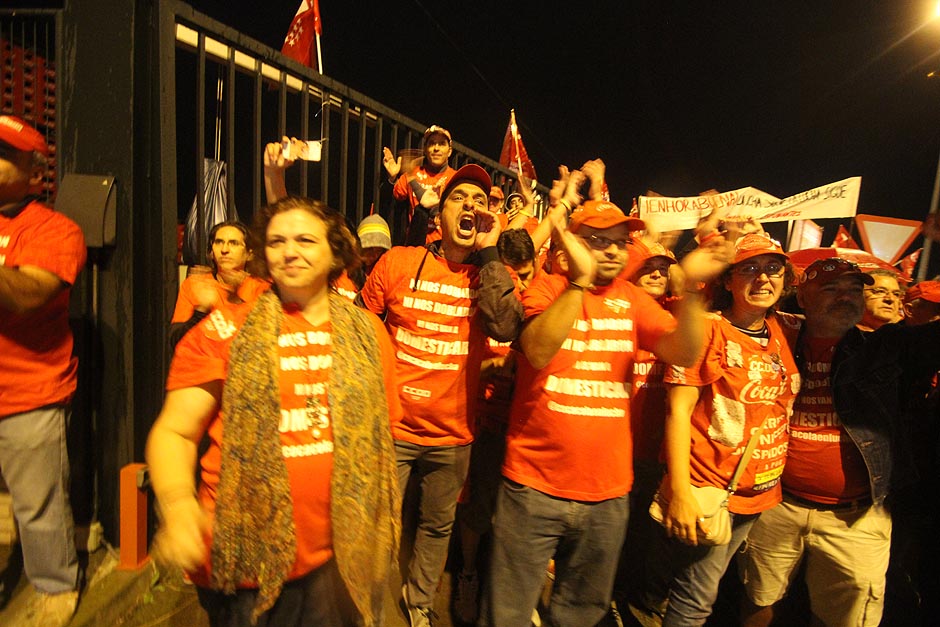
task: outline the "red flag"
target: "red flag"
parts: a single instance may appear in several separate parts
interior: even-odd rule
[[[536,180],[537,178],[533,163],[529,157],[523,144],[522,139],[515,122],[514,109],[511,113],[511,118],[505,134],[499,162],[513,171],[519,173],[521,168],[522,174],[530,180]]]
[[[312,55],[315,36],[322,34],[322,25],[319,10],[318,0],[302,0],[292,21],[281,50],[282,54],[294,59],[310,67],[314,67],[314,60]]]
[[[862,250],[861,246],[855,241],[843,225],[840,225],[837,233],[833,242],[832,247],[857,249]]]
[[[899,262],[901,271],[909,277],[913,277],[915,267],[918,261],[923,248],[920,248],[909,255],[902,258]]]

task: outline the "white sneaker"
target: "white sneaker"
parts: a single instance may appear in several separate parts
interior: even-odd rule
[[[460,573],[457,578],[457,586],[453,606],[454,612],[459,621],[470,624],[475,623],[478,616],[478,606],[479,580],[475,572],[467,574]]]
[[[407,583],[402,585],[402,597],[410,627],[432,627],[431,619],[433,612],[430,607],[419,607],[412,604],[408,595]]]
[[[532,627],[541,627],[541,620],[537,609],[533,609],[531,617],[531,623]]]
[[[77,607],[79,592],[74,591],[52,594],[35,591],[34,596],[29,600],[26,610],[26,622],[24,627],[63,627],[68,624],[75,613]]]

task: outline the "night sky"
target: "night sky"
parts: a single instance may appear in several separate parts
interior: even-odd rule
[[[549,184],[559,162],[575,167],[595,156],[606,161],[612,200],[624,207],[649,188],[666,195],[693,195],[712,187],[723,191],[752,185],[780,198],[848,176],[863,176],[859,212],[919,219],[928,211],[940,146],[940,80],[925,77],[930,70],[940,70],[940,22],[924,26],[934,4],[923,0],[831,2],[721,2],[617,1],[573,3],[400,0],[393,2],[321,1],[325,74],[417,120],[447,126],[456,140],[496,160],[512,106],[516,111],[525,143],[542,183]],[[278,50],[300,0],[230,3],[217,0],[194,0],[193,7]]]

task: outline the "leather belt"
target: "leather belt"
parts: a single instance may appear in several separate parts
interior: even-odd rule
[[[870,496],[859,499],[834,503],[822,503],[799,497],[788,492],[784,492],[784,499],[801,506],[822,511],[847,511],[864,509],[872,505],[872,500]]]

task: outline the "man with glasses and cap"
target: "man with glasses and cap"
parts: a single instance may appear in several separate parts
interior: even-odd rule
[[[549,560],[554,556],[556,577],[547,616],[549,625],[594,625],[606,614],[629,511],[627,498],[632,482],[630,402],[631,367],[638,349],[645,349],[672,363],[689,364],[696,359],[703,341],[704,307],[698,284],[722,273],[730,255],[723,242],[712,242],[713,249],[693,251],[683,260],[688,292],[678,306],[675,319],[640,289],[619,277],[627,260],[631,232],[646,228],[641,220],[629,217],[609,202],[591,200],[573,213],[566,227],[563,215],[552,213],[553,235],[564,249],[568,260],[566,274],[541,274],[522,296],[527,321],[521,333],[516,392],[510,414],[503,484],[498,499],[492,559],[480,624],[504,627],[528,627]],[[573,172],[568,184],[577,187],[583,177]]]
[[[82,231],[75,223],[37,200],[46,166],[47,144],[39,131],[13,116],[0,116],[0,357],[0,471],[10,491],[20,534],[25,571],[37,593],[16,625],[60,626],[70,622],[78,600],[78,563],[68,491],[69,470],[65,434],[70,412],[69,405],[76,388],[77,359],[72,355],[73,342],[68,319],[69,292],[87,257]]]
[[[902,391],[911,380],[940,370],[940,321],[917,326],[887,324],[870,333],[857,329],[865,308],[865,289],[875,282],[855,264],[841,259],[820,259],[805,268],[797,290],[797,299],[806,316],[793,352],[803,380],[791,418],[787,459],[782,478],[783,502],[762,514],[751,530],[738,568],[746,589],[743,624],[750,627],[772,623],[775,604],[782,599],[803,560],[812,614],[824,625],[877,626],[882,619],[892,523],[886,500],[897,488],[914,479],[907,442],[900,425]]]

